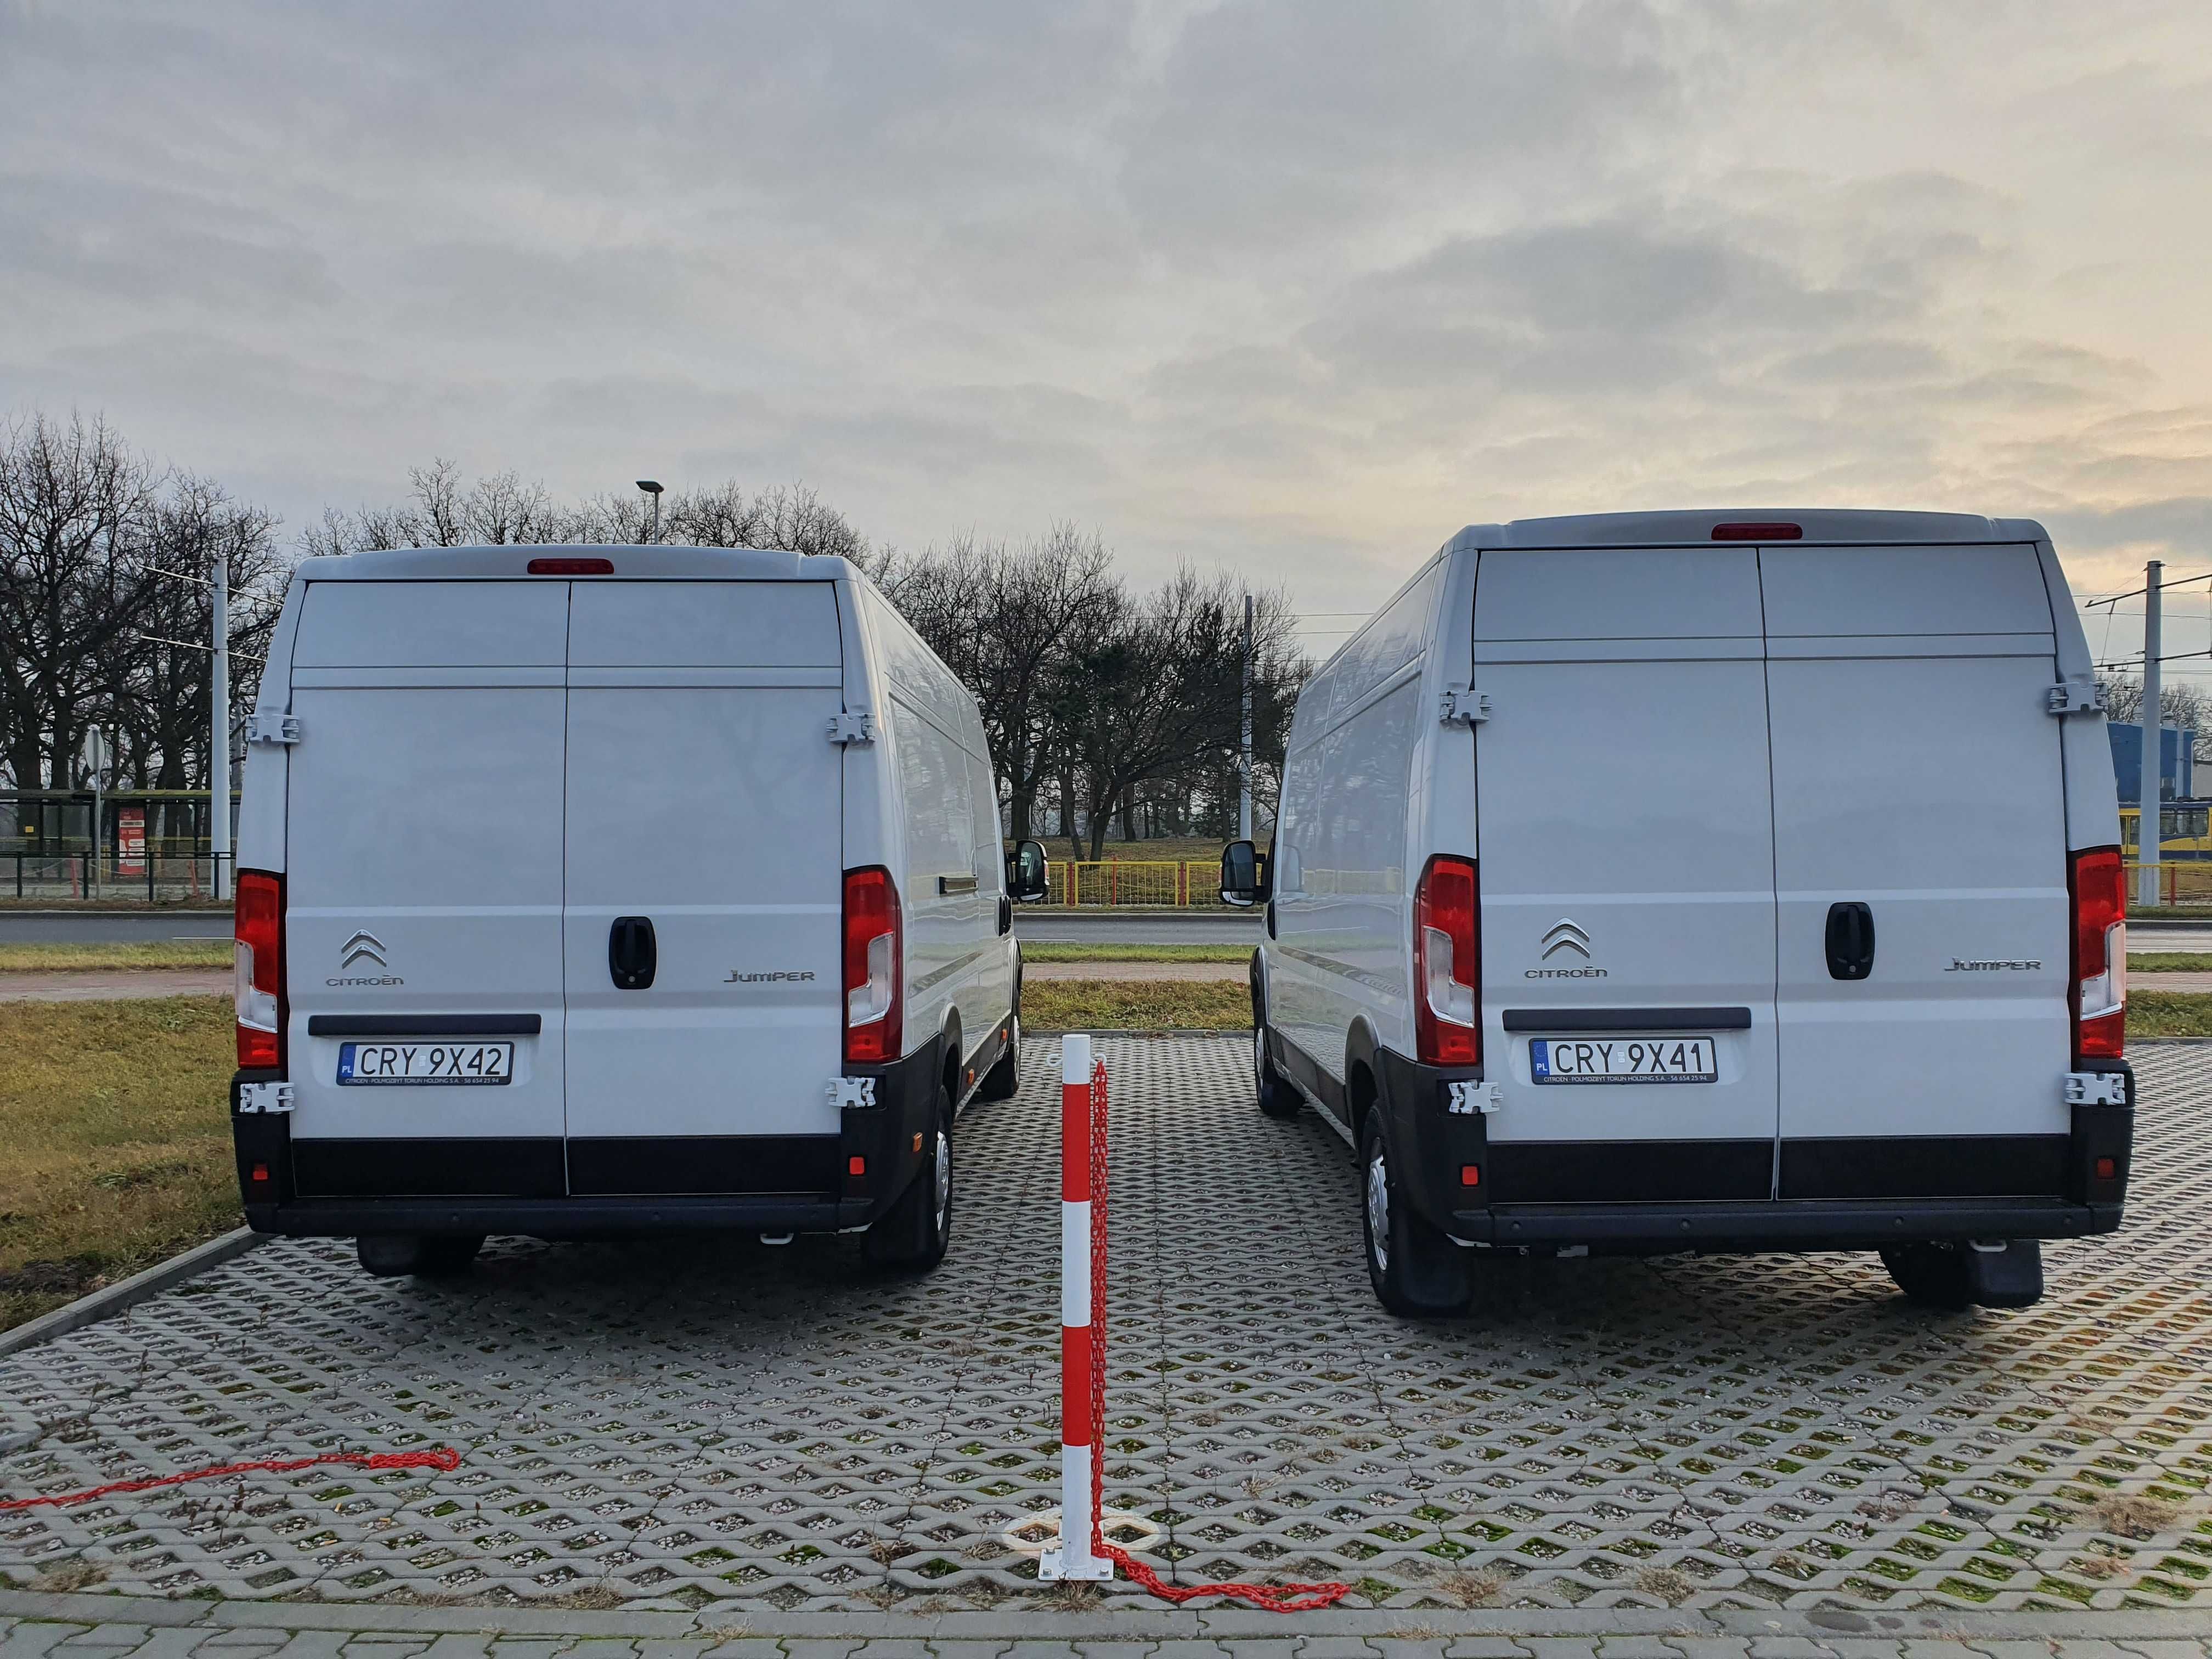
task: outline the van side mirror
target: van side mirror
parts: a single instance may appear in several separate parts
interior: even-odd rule
[[[1009,896],[1017,902],[1027,903],[1042,901],[1049,893],[1049,866],[1044,848],[1039,841],[1021,841],[1006,857],[1006,885]]]
[[[1238,908],[1249,908],[1268,902],[1270,896],[1266,862],[1250,841],[1238,841],[1226,845],[1222,854],[1219,893],[1222,902]]]

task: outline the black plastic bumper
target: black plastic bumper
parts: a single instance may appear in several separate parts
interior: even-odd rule
[[[875,1104],[845,1108],[836,1136],[650,1138],[499,1142],[459,1139],[293,1140],[289,1115],[239,1112],[240,1085],[275,1079],[275,1073],[240,1072],[233,1080],[232,1122],[240,1190],[248,1224],[258,1231],[295,1237],[349,1237],[386,1232],[513,1233],[563,1239],[688,1231],[831,1231],[866,1226],[882,1214],[918,1174],[943,1073],[943,1038],[936,1038],[893,1066],[850,1067],[849,1074],[876,1079]]]
[[[2126,1076],[2126,1106],[2075,1106],[2065,1134],[1782,1142],[1770,1140],[1575,1143],[1490,1142],[1483,1115],[1451,1110],[1450,1083],[1480,1079],[1479,1071],[1430,1067],[1383,1048],[1374,1053],[1378,1109],[1385,1113],[1412,1207],[1431,1224],[1469,1243],[1621,1253],[1870,1248],[1899,1242],[2002,1237],[2065,1238],[2112,1231],[2121,1224],[2131,1155],[2135,1080],[2124,1061],[2100,1067]]]

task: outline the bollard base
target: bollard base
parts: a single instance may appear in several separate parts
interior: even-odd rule
[[[1063,1562],[1061,1548],[1055,1547],[1046,1550],[1039,1559],[1039,1579],[1049,1582],[1109,1582],[1113,1577],[1112,1561],[1091,1556],[1087,1551],[1073,1562]]]

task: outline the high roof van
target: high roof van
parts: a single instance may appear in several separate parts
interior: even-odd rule
[[[690,1229],[864,1232],[870,1256],[925,1268],[945,1253],[953,1206],[952,1122],[969,1099],[1006,1097],[1018,1082],[1020,972],[991,763],[974,700],[861,573],[840,557],[666,547],[410,549],[306,560],[291,580],[249,727],[239,841],[235,1151],[247,1220],[263,1232],[357,1238],[363,1267],[380,1273],[456,1271],[494,1231],[564,1239]],[[1018,860],[1023,892],[1043,892],[1042,848],[1028,843]]]
[[[2121,1223],[2135,1089],[2123,1052],[2125,943],[2114,779],[2088,650],[2050,538],[2036,523],[1924,513],[1786,512],[1607,514],[1471,526],[1459,533],[1312,678],[1296,709],[1271,857],[1240,842],[1224,856],[1223,897],[1269,907],[1251,974],[1259,1105],[1279,1115],[1309,1103],[1356,1148],[1369,1271],[1380,1299],[1403,1314],[1444,1313],[1466,1301],[1477,1261],[1500,1253],[1877,1249],[1907,1295],[1940,1304],[2025,1305],[2042,1292],[2040,1240],[2108,1232]]]

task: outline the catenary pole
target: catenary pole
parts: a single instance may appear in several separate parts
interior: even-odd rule
[[[2155,908],[2160,902],[2160,860],[2162,820],[2162,690],[2160,660],[2162,650],[2161,601],[2162,562],[2153,560],[2146,567],[2144,668],[2142,684],[2141,787],[2138,836],[2139,903]]]
[[[1253,779],[1252,741],[1254,597],[1248,592],[1244,597],[1243,648],[1240,786],[1238,840],[1249,841],[1253,836],[1252,784]]]
[[[219,902],[231,899],[233,889],[231,862],[229,687],[230,656],[228,611],[228,586],[227,553],[219,550],[212,564],[211,598],[212,674],[211,678],[210,774],[210,837],[215,895]]]

